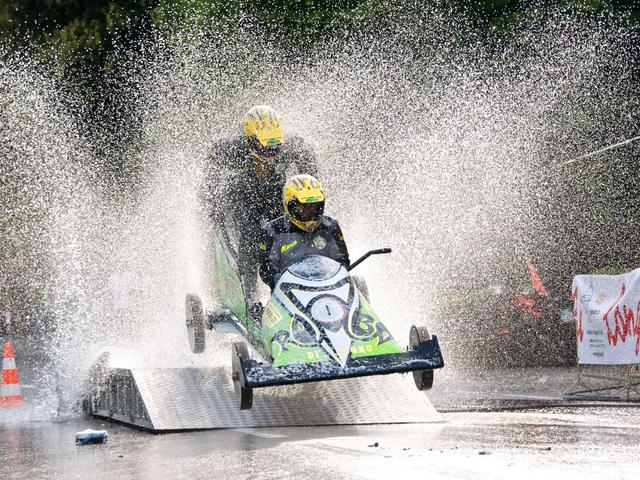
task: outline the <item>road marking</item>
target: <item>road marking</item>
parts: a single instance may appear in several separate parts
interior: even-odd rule
[[[234,431],[246,434],[263,438],[273,439],[278,438],[286,438],[286,436],[284,435],[264,432],[262,431],[250,428],[240,428],[238,429],[234,429]]]

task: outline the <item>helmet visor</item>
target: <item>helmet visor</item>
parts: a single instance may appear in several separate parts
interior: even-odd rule
[[[317,221],[322,217],[324,210],[324,202],[306,203],[301,203],[294,199],[289,202],[289,213],[294,219],[302,222]]]
[[[272,158],[280,154],[281,150],[281,145],[269,145],[265,146],[260,143],[256,137],[252,136],[247,138],[248,147],[252,152],[259,157],[264,158]]]

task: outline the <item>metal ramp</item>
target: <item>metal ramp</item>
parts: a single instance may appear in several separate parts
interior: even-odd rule
[[[206,429],[332,425],[415,423],[440,421],[440,416],[424,394],[417,391],[410,376],[393,375],[357,378],[255,389],[253,407],[249,410],[240,410],[236,403],[229,368],[185,368],[105,369],[84,402],[85,411],[95,416],[110,419],[158,432]]]

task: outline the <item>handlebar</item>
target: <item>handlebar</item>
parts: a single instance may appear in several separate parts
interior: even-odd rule
[[[347,269],[349,271],[353,270],[354,268],[364,261],[370,256],[373,255],[384,254],[388,254],[392,252],[391,248],[382,248],[380,249],[372,250],[368,252],[361,257],[349,266]]]

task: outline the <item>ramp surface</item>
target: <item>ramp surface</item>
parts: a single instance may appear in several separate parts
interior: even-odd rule
[[[236,404],[230,370],[220,367],[216,368],[127,369],[112,369],[105,371],[101,388],[93,390],[87,406],[89,413],[156,431],[231,428],[406,423],[419,423],[440,421],[440,417],[426,396],[416,390],[411,375],[395,375],[355,378],[285,386],[254,389],[253,409],[241,411]]]

